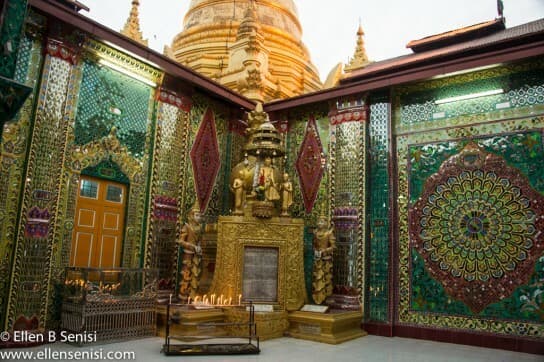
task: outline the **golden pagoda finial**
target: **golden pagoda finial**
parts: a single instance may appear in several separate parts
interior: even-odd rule
[[[357,33],[357,43],[355,52],[353,57],[350,61],[345,67],[345,72],[350,72],[356,69],[362,68],[369,64],[370,62],[366,53],[366,51],[363,38],[365,34],[362,28],[361,21],[359,19],[359,25]]]
[[[143,38],[142,33],[140,30],[139,14],[138,10],[139,6],[139,0],[132,0],[132,7],[128,18],[122,30],[121,29],[121,34],[122,34],[148,47],[148,40]]]
[[[260,27],[258,21],[257,10],[255,1],[251,0],[240,24],[237,35],[237,39],[252,33],[253,32],[258,32]]]

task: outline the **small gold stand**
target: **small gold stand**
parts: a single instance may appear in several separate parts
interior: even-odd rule
[[[338,344],[353,339],[366,336],[367,332],[361,329],[360,325],[363,317],[363,312],[344,312],[327,314],[312,312],[297,311],[289,313],[289,333],[291,337],[332,344]]]
[[[283,337],[284,333],[289,328],[288,313],[285,311],[276,311],[272,312],[255,312],[254,316],[256,324],[257,335],[261,341],[270,339]],[[249,319],[249,312],[237,309],[225,309],[225,318],[228,323],[241,323],[237,326],[229,327],[233,330],[229,331],[233,335],[248,335],[247,325],[246,325]]]
[[[178,308],[170,307],[172,308],[170,312],[171,317],[177,314],[179,317],[179,322],[170,325],[170,334],[174,335],[183,336],[207,335],[208,336],[222,336],[226,335],[226,331],[219,326],[217,327],[212,325],[206,326],[199,326],[198,323],[218,323],[223,322],[225,317],[224,312],[220,309],[195,310],[184,307]],[[166,312],[166,306],[162,306],[157,307],[157,335],[163,337],[165,336],[165,330],[167,321]],[[184,325],[183,323],[189,323]]]

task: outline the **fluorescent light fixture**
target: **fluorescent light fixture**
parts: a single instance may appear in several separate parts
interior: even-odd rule
[[[481,92],[468,94],[460,96],[451,97],[438,100],[435,101],[435,104],[441,104],[459,101],[465,100],[482,97],[487,96],[500,94],[504,93],[504,89],[495,89],[493,90],[485,91]]]
[[[120,66],[105,59],[101,58],[98,61],[98,63],[112,69],[117,71],[134,79],[142,82],[153,87],[155,87],[158,85],[156,83],[144,77],[129,71],[126,69]]]
[[[106,40],[102,40],[102,44],[103,43],[121,52],[139,60],[147,65],[148,65],[157,69],[161,69],[158,65],[152,62],[148,59],[146,59],[134,53],[127,50],[116,44]],[[154,49],[148,48],[149,50],[153,50]]]

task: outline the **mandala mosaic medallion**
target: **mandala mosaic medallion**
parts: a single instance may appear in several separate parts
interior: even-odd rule
[[[507,297],[519,286],[526,283],[534,271],[534,266],[544,249],[544,197],[530,186],[528,179],[516,169],[507,165],[503,158],[482,150],[474,143],[470,143],[458,154],[445,161],[437,172],[427,180],[421,196],[410,210],[410,240],[425,260],[426,267],[432,277],[441,282],[448,294],[466,303],[474,313],[479,313],[489,304]]]
[[[209,107],[206,111],[193,145],[190,154],[193,170],[197,198],[200,206],[200,211],[204,213],[212,193],[216,178],[220,168],[220,157],[217,139],[215,122],[213,113]]]

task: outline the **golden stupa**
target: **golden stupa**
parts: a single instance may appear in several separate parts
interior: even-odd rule
[[[183,31],[175,37],[170,48],[165,49],[166,54],[185,65],[256,101],[264,102],[291,97],[323,88],[316,67],[312,64],[308,50],[301,41],[302,29],[293,0],[239,0],[235,1],[199,0],[192,0],[184,21]]]

